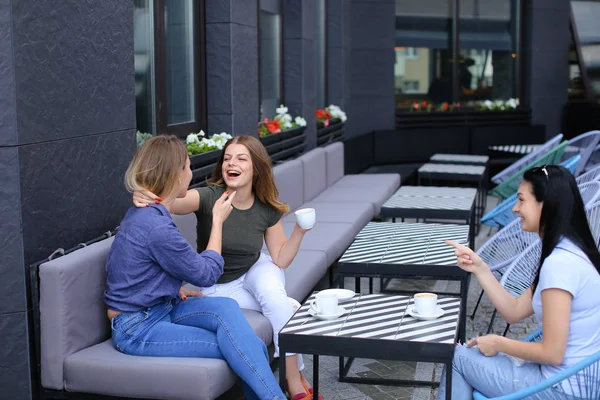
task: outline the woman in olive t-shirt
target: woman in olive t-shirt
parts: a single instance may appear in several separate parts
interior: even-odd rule
[[[206,246],[212,223],[211,210],[216,200],[225,192],[235,195],[233,202],[233,210],[223,226],[222,255],[225,261],[224,273],[215,286],[200,289],[204,295],[234,298],[242,308],[258,310],[270,321],[274,331],[275,357],[279,353],[277,333],[293,315],[293,300],[287,297],[283,270],[290,265],[297,253],[306,231],[296,224],[289,240],[283,229],[281,218],[290,208],[279,200],[269,156],[266,150],[259,140],[250,136],[237,136],[227,142],[215,167],[209,187],[189,190],[185,198],[177,199],[172,208],[173,214],[187,214],[194,211],[198,219],[197,230],[197,248],[200,252]],[[288,391],[293,400],[312,399],[312,389],[300,371],[304,368],[300,355],[286,353],[286,378]],[[161,201],[151,192],[135,192],[133,204],[142,207],[150,202]],[[264,239],[270,255],[261,253]]]

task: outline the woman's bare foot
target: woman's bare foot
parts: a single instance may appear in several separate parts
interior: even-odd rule
[[[298,369],[297,355],[286,357],[286,376],[287,390],[289,394],[292,399],[299,394],[306,394],[307,392],[304,387],[300,372]]]
[[[302,383],[306,391],[307,392],[312,395],[313,393],[312,385],[310,384],[304,375],[300,370],[299,372]],[[318,398],[319,400],[323,400],[323,398],[319,393]]]

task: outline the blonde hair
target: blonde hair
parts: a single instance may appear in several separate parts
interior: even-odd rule
[[[225,152],[228,146],[232,144],[239,144],[245,146],[249,151],[253,166],[253,191],[260,201],[284,214],[289,212],[289,205],[279,201],[279,196],[278,191],[274,182],[271,161],[267,151],[263,145],[257,138],[250,136],[236,136],[229,140],[225,145],[213,171],[210,184],[216,186],[226,186],[222,174],[222,168]]]
[[[148,190],[165,200],[170,200],[175,199],[178,193],[178,173],[185,168],[188,156],[185,144],[175,136],[160,135],[153,137],[145,142],[136,152],[125,174],[125,185],[128,191],[131,192],[142,190]]]

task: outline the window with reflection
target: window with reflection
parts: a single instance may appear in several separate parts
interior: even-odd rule
[[[154,67],[154,4],[153,0],[134,0],[134,59],[135,81],[136,109],[136,124],[138,132],[155,133],[154,100],[154,78],[155,74]]]
[[[520,20],[521,0],[458,0],[458,54],[453,54],[453,37],[452,24],[456,21],[452,6],[453,0],[396,0],[395,88],[397,105],[405,105],[417,101],[428,101],[434,103],[495,99],[505,100],[519,96],[519,71]],[[458,77],[453,76],[453,67],[458,71]]]
[[[569,59],[569,70],[570,74],[569,87],[569,96],[572,98],[585,98],[589,96],[600,97],[600,31],[598,28],[598,22],[600,19],[600,2],[594,1],[571,1],[572,16],[570,56]]]
[[[451,36],[450,30],[451,22],[451,9],[448,0],[396,0],[396,30],[395,63],[394,67],[396,102],[400,105],[409,104],[414,101],[420,101],[427,100],[438,103],[452,101],[453,91],[452,75]]]
[[[495,99],[506,100],[517,96],[517,60],[519,37],[519,20],[520,0],[461,0],[460,5],[459,40],[460,56],[457,61],[459,65],[460,101]]]
[[[327,71],[326,66],[326,20],[326,0],[316,0],[317,10],[317,16],[316,47],[316,104],[318,109],[327,106],[327,88],[326,75]]]
[[[260,16],[259,20],[260,30],[260,81],[261,97],[260,101],[261,113],[261,119],[266,117],[271,118],[275,113],[276,108],[282,103],[282,72],[281,68],[282,58],[282,38],[281,13],[282,9],[280,0],[260,0]]]
[[[173,134],[183,137],[206,127],[206,104],[204,62],[204,52],[202,28],[204,24],[204,0],[134,0],[134,36],[136,103],[136,122],[138,131],[156,134]]]

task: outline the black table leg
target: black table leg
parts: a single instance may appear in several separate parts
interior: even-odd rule
[[[446,369],[445,367],[446,375],[446,400],[451,400],[452,382],[452,361],[448,362],[450,363],[446,363]]]
[[[319,372],[319,355],[317,354],[313,354],[313,400],[318,400],[318,390],[319,378],[318,380]]]
[[[466,335],[466,320],[467,306],[468,284],[469,280],[467,276],[460,280],[460,291],[461,303],[459,323],[459,340],[464,343]]]
[[[279,380],[280,386],[284,394],[285,392],[286,394],[286,360],[285,353],[284,349],[280,346],[279,369]]]
[[[356,277],[355,280],[355,293],[361,293],[361,279],[360,277]]]

